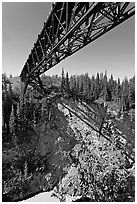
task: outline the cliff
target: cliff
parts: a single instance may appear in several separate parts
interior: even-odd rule
[[[48,105],[47,114],[39,123],[36,134],[37,135],[35,152],[33,150],[33,157],[25,157],[23,164],[23,169],[21,174],[21,167],[16,168],[15,178],[10,177],[10,183],[3,185],[3,201],[18,201],[26,199],[40,192],[52,190],[55,186],[56,196],[60,197],[61,192],[60,187],[68,189],[69,194],[76,199],[77,197],[81,195],[83,191],[78,193],[74,196],[72,196],[74,187],[71,189],[67,183],[68,182],[70,183],[69,177],[74,179],[73,181],[77,179],[78,173],[78,166],[80,162],[82,168],[87,165],[86,161],[84,159],[84,154],[86,157],[87,151],[90,151],[88,161],[91,157],[91,152],[96,158],[100,165],[104,166],[104,158],[106,158],[106,167],[113,163],[112,168],[117,165],[120,169],[120,165],[125,162],[123,155],[123,148],[121,151],[116,145],[115,140],[111,140],[108,133],[105,128],[106,128],[105,122],[109,121],[108,117],[105,115],[104,130],[99,131],[106,110],[101,107],[101,109],[97,106],[93,105],[89,105],[84,102],[74,101],[71,99],[59,97],[55,99]],[[4,165],[10,165],[12,160],[12,164],[14,167],[14,163],[18,163],[22,155],[17,155],[17,149],[11,149],[11,152],[7,153],[3,153],[3,159]],[[60,199],[64,200],[66,199],[65,192]],[[35,160],[35,166],[34,164],[32,158]],[[115,135],[115,131],[111,134]],[[133,163],[132,159],[129,163]],[[109,158],[106,157],[110,154]],[[102,160],[103,153],[104,155]]]

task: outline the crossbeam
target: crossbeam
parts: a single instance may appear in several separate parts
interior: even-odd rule
[[[43,27],[41,32],[38,36],[38,38],[21,72],[20,77],[22,84],[24,95],[28,85],[35,87],[37,87],[39,82],[38,77],[39,79],[40,75],[47,71],[64,59],[69,56],[73,54],[106,33],[128,19],[135,14],[135,4],[132,2],[58,2],[52,5],[52,9],[48,18]],[[42,84],[39,85],[42,87]]]

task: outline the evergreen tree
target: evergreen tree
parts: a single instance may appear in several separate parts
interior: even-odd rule
[[[10,82],[6,76],[6,74],[2,74],[2,108],[3,124],[3,130],[6,131],[8,137],[8,135],[10,130],[9,129],[9,124],[10,116],[12,109],[12,93],[11,86]]]
[[[122,88],[121,99],[121,104],[122,112],[124,110],[128,110],[129,108],[129,87],[128,80],[129,79],[125,78],[122,84]]]
[[[78,94],[77,85],[76,76],[75,75],[70,77],[71,89],[71,93],[75,100],[77,98]]]
[[[87,99],[89,99],[91,95],[90,92],[91,94],[91,81],[88,75],[88,73],[86,73],[85,76],[85,95]]]
[[[99,96],[100,92],[100,86],[99,79],[100,81],[99,77],[99,73],[98,72],[95,80],[95,86],[94,93],[94,97],[96,100]]]
[[[99,80],[100,82],[100,93],[103,89],[104,85],[104,76],[102,72],[101,71]]]
[[[120,79],[118,78],[116,87],[115,96],[115,101],[119,103],[120,103],[121,93],[121,88]]]
[[[83,80],[80,87],[80,94],[81,98],[83,96],[84,88]]]
[[[135,76],[129,80],[129,98],[128,96],[129,100],[129,104],[131,108],[135,103]]]
[[[77,99],[78,92],[77,87],[76,75],[74,78],[74,95]]]
[[[113,76],[111,73],[111,76],[108,82],[108,88],[109,96],[109,100],[110,102],[113,98],[114,100],[114,83]]]
[[[91,98],[95,99],[94,98],[94,94],[95,86],[95,77],[96,76],[92,75],[91,80]]]
[[[61,79],[61,90],[63,91],[65,88],[65,77],[64,68],[62,68]]]
[[[103,86],[101,90],[100,96],[104,101],[104,105],[107,103],[105,102],[109,100],[109,94],[107,93],[109,93],[108,89],[107,78],[107,73],[105,70],[105,74],[104,77],[102,81]]]
[[[12,107],[12,112],[11,112],[9,124],[10,128],[10,132],[13,143],[16,148],[17,146],[17,115],[15,115],[16,113],[13,106]]]
[[[67,93],[70,93],[70,84],[68,72],[66,73],[65,84],[65,89]]]
[[[107,71],[105,69],[104,82],[104,99],[105,103],[107,99],[108,94],[107,96]]]

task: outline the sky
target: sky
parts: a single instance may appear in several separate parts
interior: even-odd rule
[[[67,58],[44,74],[51,75],[56,74],[60,75],[62,68],[71,75],[74,74],[81,74],[88,73],[90,77],[93,73],[95,76],[97,72],[102,72],[104,73],[107,69],[108,78],[112,73],[115,79],[119,78],[123,80],[125,76],[131,78],[135,73],[135,17],[133,16],[115,28],[96,40],[91,43],[71,56]],[[24,65],[33,46],[37,39],[37,37],[41,30],[43,26],[44,21],[46,21],[48,15],[51,9],[51,3],[47,2],[3,2],[2,5],[2,73],[6,73],[8,77],[11,73],[13,77],[14,76],[19,76]]]

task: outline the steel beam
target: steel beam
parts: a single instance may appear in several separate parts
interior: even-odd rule
[[[44,24],[43,28],[41,32],[38,36],[38,38],[24,66],[20,75],[21,80],[25,85],[24,94],[28,85],[28,84],[34,86],[39,84],[41,88],[42,87],[39,80],[37,80],[37,76],[39,76],[54,66],[67,57],[73,54],[88,44],[92,42],[100,37],[129,18],[135,14],[135,4],[132,2],[84,2],[59,2],[54,4],[47,20]]]

